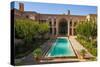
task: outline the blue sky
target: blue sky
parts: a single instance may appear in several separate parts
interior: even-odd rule
[[[29,2],[22,2],[20,3],[24,3],[24,10],[27,11],[36,11],[37,13],[48,14],[65,14],[63,13],[67,14],[67,11],[70,10],[71,15],[83,15],[92,14],[96,14],[97,12],[97,7],[95,6],[86,6],[78,5],[74,5],[60,4],[55,4],[47,3],[43,3]],[[14,7],[14,8],[19,9],[19,2],[15,2]]]

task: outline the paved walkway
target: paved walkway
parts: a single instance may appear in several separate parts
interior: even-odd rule
[[[89,53],[87,49],[82,46],[75,38],[74,36],[70,36],[69,39],[75,51],[78,55],[79,59],[80,57],[80,51],[84,49],[87,53],[87,55],[86,53],[87,57],[91,57],[89,58],[94,57],[93,55]]]

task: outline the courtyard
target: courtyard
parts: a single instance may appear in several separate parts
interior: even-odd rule
[[[15,65],[25,65],[40,64],[51,63],[68,62],[78,62],[93,61],[97,60],[97,23],[97,14],[95,14],[95,11],[92,15],[91,12],[88,12],[88,14],[82,15],[72,15],[70,10],[67,9],[67,14],[46,14],[38,13],[34,11],[25,11],[25,9],[24,5],[27,5],[24,3],[19,3],[15,2],[18,4],[19,10],[17,7],[11,9],[11,18],[15,19],[14,20],[14,34],[15,32],[14,39],[14,49],[15,55],[14,57]],[[87,6],[80,6],[82,8]],[[71,5],[70,7],[72,7]]]

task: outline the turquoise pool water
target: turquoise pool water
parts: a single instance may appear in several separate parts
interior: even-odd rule
[[[57,38],[57,39],[55,43],[54,42],[48,54],[49,57],[66,57],[75,56],[75,54],[69,41],[67,37],[61,37]]]

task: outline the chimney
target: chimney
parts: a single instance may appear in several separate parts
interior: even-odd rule
[[[70,10],[68,10],[68,15],[70,15]]]
[[[24,4],[23,3],[19,3],[19,11],[24,12]]]

